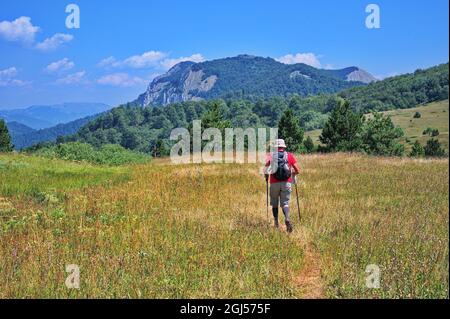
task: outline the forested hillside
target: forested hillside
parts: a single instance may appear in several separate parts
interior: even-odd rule
[[[342,92],[338,95],[349,100],[351,105],[354,110],[365,113],[371,110],[383,111],[401,108],[401,109],[414,107],[417,105],[447,99],[449,94],[449,64],[447,63],[424,70],[418,70],[413,73],[389,78],[382,81],[374,82],[365,87],[353,88]]]
[[[27,132],[23,130],[17,130],[18,126],[16,125],[8,126],[10,129],[10,131],[15,150],[20,150],[27,147],[34,145],[41,142],[52,142],[56,141],[58,137],[63,137],[69,135],[75,134],[82,126],[96,118],[96,116],[91,116],[80,119],[64,124],[60,124],[53,127],[48,128],[39,130],[32,130]]]
[[[270,58],[266,58],[247,55],[238,55],[240,56],[220,59],[199,63],[183,62],[176,65],[166,73],[154,79],[145,93],[140,96],[136,102],[142,106],[152,105],[159,106],[177,102],[194,101],[205,99],[212,99],[243,95],[249,95],[267,98],[275,96],[286,96],[294,93],[302,96],[315,95],[323,93],[335,93],[347,88],[364,85],[376,79],[367,72],[356,67],[350,67],[339,70],[328,70],[318,69],[302,63],[287,65]]]

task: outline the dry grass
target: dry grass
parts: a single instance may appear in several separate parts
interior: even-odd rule
[[[448,160],[420,160],[371,158],[358,155],[307,155],[301,158],[302,180],[299,186],[304,223],[298,228],[295,203],[292,212],[296,229],[291,236],[268,227],[266,221],[264,180],[257,177],[258,167],[254,165],[195,165],[175,166],[162,159],[151,164],[123,168],[116,172],[109,172],[108,180],[92,178],[91,186],[75,187],[71,189],[60,180],[53,188],[57,198],[40,199],[27,192],[0,193],[0,298],[50,297],[163,298],[216,298],[387,297],[448,297]],[[79,264],[81,271],[81,290],[69,290],[64,286],[66,264]],[[364,284],[365,268],[369,264],[378,264],[381,269],[381,290],[367,289]],[[0,169],[1,182],[10,181],[16,173],[8,168]],[[25,164],[36,165],[31,159],[21,159]],[[102,168],[93,167],[98,175],[103,176]],[[132,175],[127,179],[121,177],[125,170]]]
[[[313,235],[313,242],[322,257],[323,273],[329,297],[425,298],[432,297],[448,297],[448,228],[449,224],[448,203],[448,160],[419,160],[384,158],[374,158],[352,155],[337,154],[332,156],[318,155],[303,158],[304,173],[302,181],[303,209],[305,213],[305,227],[308,227]],[[366,289],[365,284],[365,267],[370,264],[377,264],[381,270],[381,289]]]

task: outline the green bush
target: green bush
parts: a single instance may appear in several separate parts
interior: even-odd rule
[[[89,163],[114,166],[135,163],[144,163],[149,161],[150,157],[145,154],[128,150],[121,146],[112,144],[103,145],[100,149],[96,149],[89,144],[78,142],[71,142],[67,143],[47,146],[36,151],[35,154],[45,157],[52,158],[56,158],[65,160],[89,162]]]
[[[132,163],[143,163],[148,162],[150,158],[148,155],[141,153],[128,150],[121,146],[112,144],[108,144],[101,147],[97,154],[96,163],[100,164],[111,165],[120,165]]]
[[[421,157],[425,156],[425,151],[423,146],[422,146],[418,140],[416,140],[409,155],[411,157]]]
[[[422,134],[424,135],[428,135],[432,137],[435,137],[440,135],[440,133],[438,129],[434,129],[434,128],[429,127],[425,130],[424,130]]]
[[[431,139],[429,140],[428,140],[426,145],[424,149],[426,157],[445,157],[446,155],[445,151],[442,147],[441,143],[436,139]]]
[[[311,153],[313,152],[315,147],[312,139],[309,135],[304,142],[303,141],[304,147],[307,153]]]

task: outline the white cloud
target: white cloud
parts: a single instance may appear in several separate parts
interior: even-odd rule
[[[99,67],[106,67],[104,68],[111,67],[117,67],[121,64],[112,56],[109,57],[104,59],[100,61],[97,65]]]
[[[142,54],[143,55],[138,55],[132,56],[124,60],[121,64],[122,64],[129,67],[138,69],[153,66],[159,61],[165,57],[166,55],[165,53],[158,51],[149,51]]]
[[[68,58],[64,58],[64,59],[54,62],[48,65],[44,70],[48,73],[53,73],[67,71],[71,69],[75,66],[74,62],[70,61]]]
[[[321,64],[318,57],[313,53],[298,53],[294,55],[290,54],[286,55],[276,59],[278,61],[285,64],[292,64],[303,63],[317,68],[321,68]]]
[[[137,69],[149,68],[151,67],[156,68],[169,69],[178,63],[185,61],[202,62],[206,60],[202,55],[198,53],[192,55],[188,57],[172,58],[167,58],[168,54],[160,51],[149,51],[140,55],[136,55],[129,57],[124,60],[118,60],[112,56],[106,58],[100,61],[97,65],[99,67],[110,68],[127,67]]]
[[[138,85],[142,85],[147,83],[147,81],[141,78],[131,76],[126,73],[115,73],[113,74],[105,75],[97,80],[97,83],[104,85],[107,85],[123,87],[130,87]]]
[[[187,61],[198,62],[196,63],[205,61],[205,59],[201,54],[197,53],[198,54],[194,54],[188,57],[183,57],[172,59],[163,59],[165,60],[161,61],[161,65],[166,69],[170,69],[171,68],[175,65],[181,62]]]
[[[34,45],[35,41],[35,36],[40,30],[39,26],[34,26],[31,22],[31,18],[26,16],[22,16],[12,21],[0,21],[0,38],[3,38],[8,41],[19,42],[42,51],[51,51],[56,49],[63,44],[71,41],[74,37],[69,34],[57,33],[41,42]]]
[[[131,56],[122,61],[118,60],[112,56],[106,58],[100,61],[97,66],[106,68],[113,67],[128,67],[138,69],[146,68],[150,67],[154,67],[158,65],[158,62],[167,56],[167,54],[159,51],[149,51],[139,55]]]
[[[10,78],[16,76],[18,72],[16,68],[14,67],[10,67],[10,68],[2,70],[0,70],[0,78]]]
[[[21,42],[25,44],[30,44],[34,42],[35,36],[38,31],[39,31],[39,27],[32,25],[30,17],[22,16],[13,21],[0,21],[0,37],[1,37],[8,41]]]
[[[16,68],[14,67],[10,67],[10,68],[2,70],[0,70],[0,86],[22,86],[26,84],[27,84],[27,82],[14,78],[17,76],[18,72]]]
[[[86,73],[85,71],[82,71],[71,74],[70,74],[65,77],[61,78],[56,81],[57,84],[62,84],[67,85],[80,83],[83,79]]]
[[[59,47],[65,43],[70,42],[75,37],[71,36],[73,35],[67,34],[58,33],[47,39],[35,45],[38,50],[45,51],[51,51],[55,50]]]

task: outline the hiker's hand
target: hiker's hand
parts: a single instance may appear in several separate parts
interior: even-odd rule
[[[297,174],[294,174],[293,179],[293,184],[297,184]]]

